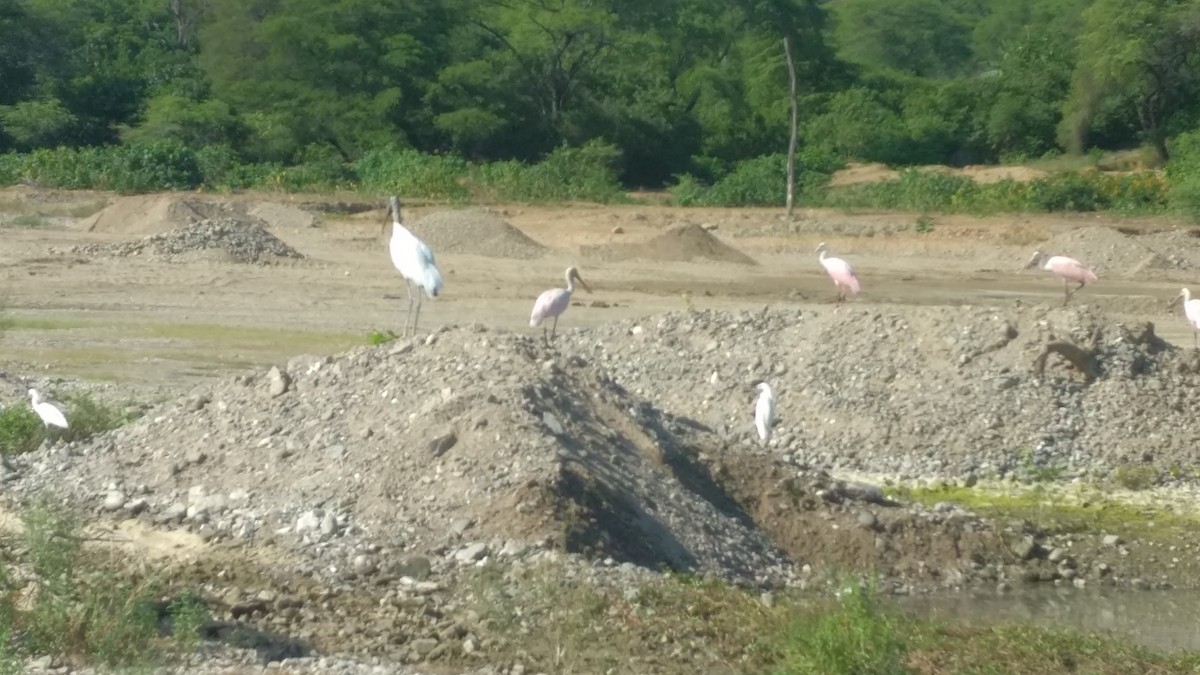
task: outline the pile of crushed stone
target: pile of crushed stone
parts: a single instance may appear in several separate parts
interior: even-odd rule
[[[564,351],[586,357],[626,387],[676,415],[687,416],[719,431],[730,441],[750,445],[753,435],[754,382],[764,378],[775,387],[781,424],[771,447],[801,463],[828,470],[883,474],[903,479],[936,476],[1023,478],[1040,469],[1054,469],[1069,477],[1108,478],[1116,468],[1150,462],[1159,467],[1193,467],[1200,431],[1191,418],[1200,405],[1200,353],[1171,347],[1156,336],[1150,323],[1123,325],[1086,307],[860,309],[851,305],[838,310],[676,313],[560,334]],[[1076,344],[1079,353],[1064,347],[1045,356],[1041,374],[1036,369],[1048,343]],[[1083,355],[1084,374],[1062,354]]]
[[[123,257],[147,255],[172,261],[191,260],[216,252],[218,260],[241,263],[267,263],[285,259],[304,259],[305,256],[257,224],[229,218],[204,218],[175,230],[124,243],[80,245],[69,247],[65,252],[77,254]]]
[[[660,234],[646,241],[638,242],[615,242],[581,247],[581,254],[594,259],[606,261],[637,260],[690,261],[701,259],[747,265],[758,264],[755,260],[741,251],[725,243],[701,226],[693,223],[680,223],[672,226]]]
[[[503,219],[485,210],[472,209],[433,212],[405,225],[436,253],[456,253],[518,259],[533,259],[543,256],[548,249]]]
[[[277,227],[294,229],[320,226],[321,221],[310,212],[289,204],[264,201],[232,201],[197,198],[181,198],[177,196],[156,194],[121,197],[105,208],[80,222],[79,228],[85,231],[142,235],[162,233],[206,219],[231,219],[267,227]]]
[[[1096,270],[1099,275],[1130,276],[1149,270],[1190,270],[1200,268],[1200,241],[1184,232],[1171,231],[1139,235],[1127,235],[1113,228],[1101,226],[1090,226],[1076,229],[1057,235],[1039,244],[1039,249],[1050,255],[1063,255],[1075,258]]]

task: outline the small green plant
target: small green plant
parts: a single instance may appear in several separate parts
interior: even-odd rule
[[[176,598],[170,605],[170,614],[172,618],[172,633],[175,640],[180,649],[187,652],[194,652],[203,641],[202,628],[212,619],[205,605],[194,593],[189,591]]]
[[[115,429],[131,421],[132,417],[115,406],[99,401],[86,392],[80,392],[60,399],[68,410],[64,411],[68,419],[69,427],[60,438],[65,441],[84,440],[98,434]]]
[[[1117,468],[1113,475],[1114,481],[1120,486],[1129,490],[1140,491],[1148,489],[1156,483],[1158,476],[1158,472],[1154,467],[1146,466],[1123,466]]]
[[[874,590],[852,580],[840,596],[838,604],[826,612],[810,616],[798,616],[787,622],[769,644],[776,655],[773,673],[792,675],[822,675],[830,673],[852,673],[864,675],[907,675],[910,671],[905,667],[906,637],[900,621],[882,606]]]
[[[45,432],[43,423],[34,411],[26,405],[14,405],[0,410],[0,454],[7,455],[20,454],[36,450],[43,440]]]
[[[367,338],[368,343],[372,345],[380,345],[388,343],[398,339],[400,337],[393,331],[389,329],[384,331],[374,330],[368,333]]]
[[[934,230],[934,223],[930,217],[923,215],[918,217],[914,226],[915,232],[922,234],[929,233]]]

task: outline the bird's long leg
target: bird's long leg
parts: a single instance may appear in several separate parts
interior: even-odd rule
[[[1064,279],[1063,283],[1064,285],[1064,301],[1063,306],[1065,307],[1069,302],[1071,295],[1069,287],[1069,283]]]
[[[1194,349],[1200,349],[1200,342],[1198,342],[1197,335],[1199,331],[1193,330],[1193,337]]]
[[[419,315],[423,300],[420,287],[418,289],[416,295],[416,304],[412,329],[414,337],[417,333],[417,328],[419,320]]]
[[[412,285],[410,281],[406,278],[405,282],[408,295],[408,307],[406,313],[403,335],[406,338],[409,334],[409,324],[412,313],[414,300],[413,298]]]
[[[556,315],[553,320],[551,331],[551,340],[554,340],[556,336],[556,330],[557,320],[558,316]]]

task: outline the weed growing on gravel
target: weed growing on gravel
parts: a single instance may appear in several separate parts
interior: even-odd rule
[[[923,215],[918,217],[914,226],[914,231],[920,234],[924,234],[932,232],[934,229],[934,222],[927,216]]]
[[[61,399],[69,409],[68,420],[70,427],[63,435],[63,440],[70,441],[83,440],[95,435],[115,429],[133,420],[136,416],[127,413],[115,406],[99,401],[84,391]]]
[[[368,344],[375,346],[385,344],[394,341],[400,337],[390,329],[385,331],[373,330],[367,335]]]
[[[44,426],[40,419],[31,408],[20,405],[14,405],[0,410],[0,454],[7,455],[19,454],[36,450],[43,440],[44,434]]]
[[[1123,466],[1117,468],[1113,475],[1114,482],[1125,489],[1136,491],[1146,490],[1154,485],[1158,477],[1158,471],[1154,467],[1144,466]]]
[[[19,656],[63,656],[113,667],[146,667],[164,659],[168,645],[159,638],[159,585],[153,577],[118,575],[114,561],[84,550],[79,518],[45,498],[23,515],[23,546],[7,546],[11,558],[0,574],[2,580],[14,565],[28,566],[35,580],[23,589],[4,584],[6,589],[0,596],[0,632],[1,644],[8,652],[0,650],[0,673],[5,663]],[[173,619],[175,645],[184,650],[194,650],[200,639],[200,628],[209,618],[204,608],[194,597],[185,595],[171,604],[168,613]]]

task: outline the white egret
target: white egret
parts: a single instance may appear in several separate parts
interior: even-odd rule
[[[761,381],[756,387],[760,393],[757,402],[755,412],[755,424],[761,444],[765,446],[769,442],[772,428],[776,420],[775,415],[775,397],[769,384]]]
[[[389,198],[389,212],[392,217],[392,230],[389,246],[390,256],[393,264],[405,280],[409,302],[404,331],[404,335],[408,336],[410,320],[412,332],[415,336],[422,300],[421,289],[431,298],[437,298],[443,287],[443,281],[431,249],[403,225],[400,213],[401,202],[395,195]],[[414,285],[418,287],[414,297]]]
[[[46,428],[47,436],[51,437],[51,427],[57,427],[64,430],[68,428],[68,422],[58,403],[42,399],[40,393],[35,389],[31,388],[28,392],[31,400],[31,405],[33,409],[43,422]]]

